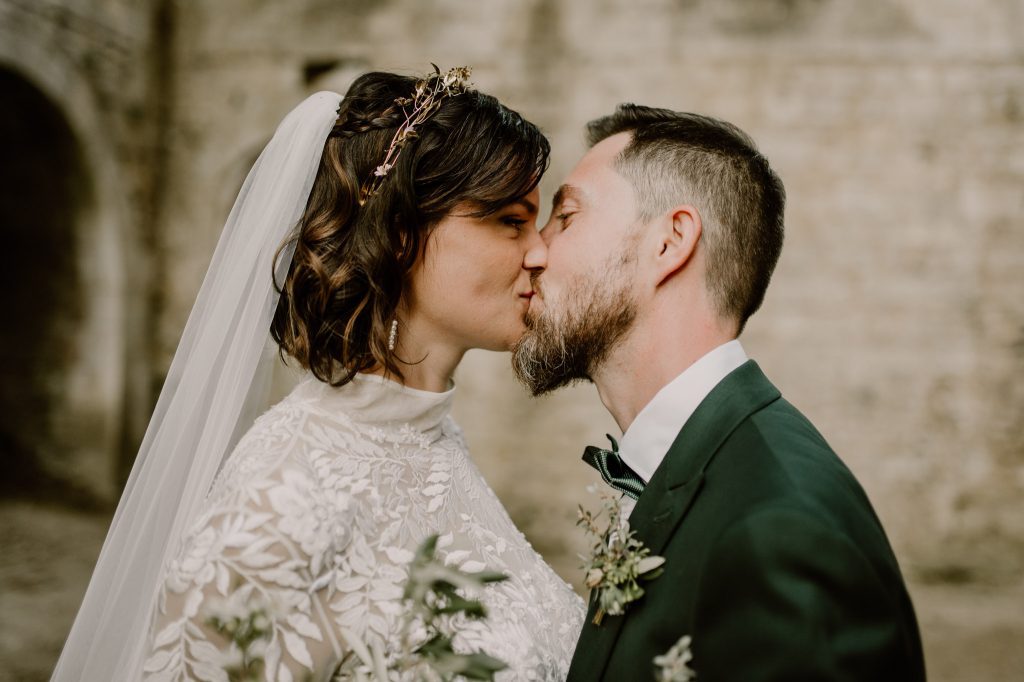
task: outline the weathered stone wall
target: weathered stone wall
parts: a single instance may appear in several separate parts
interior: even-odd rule
[[[52,272],[53,280],[73,282],[77,290],[73,309],[60,312],[63,319],[30,321],[8,311],[5,332],[16,339],[23,329],[59,328],[59,351],[21,333],[20,348],[25,353],[57,353],[41,361],[62,367],[60,377],[36,376],[53,396],[42,409],[51,434],[47,439],[31,435],[39,452],[41,473],[49,480],[69,479],[77,483],[78,495],[115,501],[119,493],[118,466],[123,448],[134,451],[149,411],[147,354],[151,344],[146,337],[147,247],[145,229],[149,221],[153,118],[149,113],[148,88],[155,80],[151,67],[153,3],[46,0],[0,0],[0,66],[19,90],[37,91],[70,131],[69,149],[61,151],[76,164],[75,206],[67,208],[76,238],[60,246],[63,251],[41,267],[65,267],[73,272]],[[52,142],[50,129],[31,130],[33,111],[13,111],[14,99],[1,96],[7,115],[16,117],[30,139],[35,134],[40,151]],[[27,202],[14,213],[34,210],[32,205],[63,200],[42,185],[23,197],[5,197],[7,206]],[[37,257],[30,242],[5,251],[11,261],[5,268],[16,271],[23,259]],[[27,359],[16,354],[3,359],[2,371],[17,374]],[[19,226],[3,224],[9,248]],[[28,163],[32,160],[4,157],[4,164]],[[53,177],[55,189],[67,178]],[[1,153],[10,154],[14,145],[6,145]],[[41,291],[35,306],[45,305]]]
[[[733,121],[754,135],[787,184],[787,242],[764,308],[752,321],[742,341],[790,400],[808,414],[862,481],[887,527],[917,599],[934,679],[1012,679],[1019,671],[1020,587],[1014,587],[1024,562],[1024,217],[1024,3],[1019,0],[507,0],[305,0],[290,2],[163,0],[0,0],[0,67],[30,82],[62,112],[77,140],[90,194],[76,213],[76,259],[84,309],[71,335],[69,371],[53,424],[65,454],[48,449],[46,466],[80,480],[92,492],[114,500],[119,451],[134,452],[228,210],[249,166],[283,115],[307,94],[323,87],[343,91],[355,75],[372,67],[421,74],[431,63],[474,66],[474,82],[542,125],[555,147],[544,200],[583,152],[582,125],[624,100],[702,112]],[[575,506],[595,477],[578,459],[583,446],[615,428],[588,385],[533,401],[513,382],[506,356],[473,351],[459,369],[456,411],[480,467],[525,532],[564,576],[578,584]],[[84,588],[92,558],[77,526],[36,507],[1,508],[0,531],[13,548],[1,561],[0,624],[35,622],[35,629],[0,628],[0,669],[17,662],[18,679],[45,679],[79,601],[51,552],[67,550]],[[63,597],[43,614],[40,595],[59,588]],[[86,520],[97,551],[105,518]]]
[[[172,154],[166,202],[174,207],[159,230],[168,277],[162,332],[164,358],[172,349],[228,207],[245,170],[280,117],[306,93],[326,86],[343,90],[353,75],[370,67],[422,71],[429,63],[474,65],[477,86],[497,95],[547,129],[556,152],[543,188],[549,192],[583,151],[581,125],[624,100],[708,113],[733,121],[756,137],[789,189],[787,245],[764,308],[753,320],[743,342],[792,401],[806,411],[864,482],[907,568],[923,577],[1011,577],[1024,567],[1024,517],[1016,503],[1024,487],[1024,295],[1024,191],[1024,10],[1018,1],[981,2],[676,1],[608,2],[537,0],[530,2],[317,2],[261,4],[237,1],[178,4]],[[532,402],[512,382],[505,355],[471,354],[459,373],[458,412],[479,463],[524,529],[567,576],[573,576],[578,539],[572,526],[573,506],[591,475],[577,460],[583,443],[600,441],[613,426],[587,386]]]

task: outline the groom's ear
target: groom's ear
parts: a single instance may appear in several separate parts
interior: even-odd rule
[[[659,225],[656,263],[657,284],[661,284],[685,267],[694,257],[702,231],[701,217],[697,209],[690,205],[680,205],[665,214]]]

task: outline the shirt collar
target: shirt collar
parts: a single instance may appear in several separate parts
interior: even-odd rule
[[[700,404],[722,379],[747,361],[748,357],[738,339],[721,345],[706,354],[663,387],[641,411],[628,427],[619,444],[620,456],[645,482],[649,482],[682,428]]]

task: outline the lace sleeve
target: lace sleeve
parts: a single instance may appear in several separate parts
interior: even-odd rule
[[[227,682],[240,676],[228,674],[257,656],[263,659],[267,671],[259,676],[280,681],[323,679],[341,658],[342,647],[334,635],[320,586],[351,539],[350,502],[342,493],[328,494],[317,485],[312,475],[298,467],[283,467],[267,475],[246,477],[245,484],[222,489],[215,502],[186,536],[175,558],[168,565],[148,639],[144,676],[149,681],[205,680]],[[235,617],[266,632],[249,646],[243,662],[243,647],[215,627],[214,617],[230,623]]]

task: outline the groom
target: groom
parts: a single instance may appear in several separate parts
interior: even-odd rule
[[[623,492],[623,504],[636,535],[653,554],[665,557],[664,574],[645,584],[646,596],[595,626],[593,602],[568,675],[573,681],[653,679],[653,659],[690,634],[697,681],[925,680],[921,643],[912,605],[888,540],[861,486],[810,422],[782,397],[736,340],[750,315],[759,308],[783,243],[783,184],[747,135],[733,125],[707,117],[625,104],[613,114],[588,124],[591,147],[557,192],[551,219],[541,233],[549,246],[547,267],[536,279],[526,334],[512,356],[518,376],[537,395],[581,379],[591,380],[624,434],[617,451],[589,449],[588,460],[599,460],[606,481]]]

